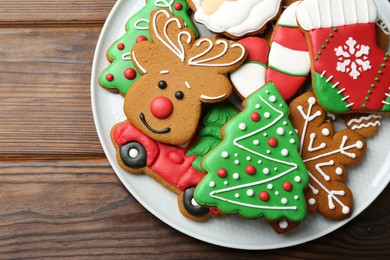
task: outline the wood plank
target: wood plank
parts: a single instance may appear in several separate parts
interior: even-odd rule
[[[117,0],[101,0],[97,1],[91,0],[67,1],[59,0],[16,0],[10,1],[0,0],[0,25],[11,24],[32,24],[69,23],[103,23]]]
[[[390,252],[389,244],[390,216],[388,207],[384,207],[390,199],[390,187],[388,187],[368,209],[344,227],[320,239],[295,247],[269,251],[246,251],[227,249],[207,244],[187,236],[169,227],[145,210],[124,188],[105,159],[89,160],[46,160],[6,161],[0,162],[0,259],[40,259],[62,257],[67,258],[114,259],[177,258],[192,257],[202,259],[222,259],[227,258],[256,259],[260,257],[270,259],[327,259],[331,257],[339,259],[374,257],[378,258],[388,256]]]
[[[92,116],[90,96],[90,77],[94,50],[100,31],[102,27],[79,28],[0,28],[0,157],[10,157],[24,155],[46,154],[51,155],[72,155],[76,154],[85,155],[102,154],[102,150],[97,136]]]

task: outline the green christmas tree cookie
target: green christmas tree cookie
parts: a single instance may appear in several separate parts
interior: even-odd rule
[[[104,87],[110,89],[118,89],[122,94],[126,94],[128,90],[132,85],[141,75],[132,61],[130,55],[130,51],[136,43],[141,41],[150,40],[148,25],[150,17],[150,13],[154,10],[161,8],[167,8],[176,16],[181,17],[185,22],[187,26],[193,30],[196,36],[198,36],[197,30],[188,13],[189,7],[185,0],[149,0],[144,7],[128,20],[126,24],[126,32],[122,37],[112,44],[107,53],[107,58],[111,64],[99,75],[99,83]]]
[[[203,161],[203,166],[208,173],[199,184],[195,191],[194,197],[199,204],[210,206],[215,206],[225,214],[231,214],[238,213],[247,218],[257,218],[263,216],[271,221],[286,218],[292,221],[302,221],[306,215],[306,204],[303,191],[309,182],[305,166],[299,154],[299,140],[295,130],[288,119],[289,109],[273,83],[268,83],[246,99],[243,105],[244,110],[228,122],[223,129],[223,139],[221,143],[207,154]]]

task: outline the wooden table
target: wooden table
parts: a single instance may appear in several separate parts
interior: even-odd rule
[[[92,116],[90,96],[90,74],[95,46],[103,24],[116,0],[84,0],[74,1],[52,0],[10,1],[0,0],[0,223],[0,259],[40,259],[57,257],[102,259],[113,258],[182,258],[189,256],[196,258],[307,258],[311,259],[335,257],[340,258],[376,256],[380,257],[390,256],[390,216],[389,211],[390,187],[386,188],[371,206],[356,218],[340,229],[326,236],[302,245],[278,250],[262,251],[245,251],[228,249],[208,244],[187,236],[171,228],[143,208],[122,185],[106,159],[97,136]]]

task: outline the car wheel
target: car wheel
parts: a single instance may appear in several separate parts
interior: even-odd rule
[[[197,203],[194,198],[194,193],[195,187],[191,187],[186,189],[183,194],[183,205],[186,211],[191,215],[197,217],[201,217],[207,215],[209,212],[208,208],[202,206]]]
[[[147,153],[144,147],[140,143],[136,142],[130,142],[120,147],[120,157],[124,165],[131,168],[136,169],[142,168],[146,166],[147,157]]]

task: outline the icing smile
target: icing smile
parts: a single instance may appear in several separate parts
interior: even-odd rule
[[[148,129],[149,130],[154,133],[162,134],[170,132],[171,128],[167,127],[160,130],[157,130],[151,127],[147,122],[144,114],[142,113],[141,112],[139,116],[142,122]]]

